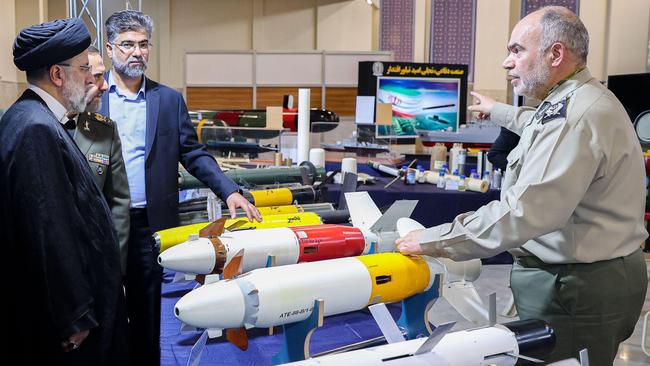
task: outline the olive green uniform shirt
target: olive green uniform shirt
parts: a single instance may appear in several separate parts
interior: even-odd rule
[[[122,273],[126,274],[126,267],[127,249],[130,220],[129,212],[130,208],[130,196],[128,182],[122,154],[121,144],[116,125],[112,120],[97,113],[83,112],[77,117],[77,127],[74,133],[74,139],[79,148],[86,158],[98,186],[102,192],[112,212],[112,216],[119,240]]]

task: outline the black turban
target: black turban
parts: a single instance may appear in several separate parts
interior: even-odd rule
[[[20,31],[13,44],[13,50],[14,64],[22,71],[28,71],[50,66],[78,55],[88,48],[91,43],[91,37],[85,24],[78,18],[73,18],[69,19],[59,19],[26,28]]]

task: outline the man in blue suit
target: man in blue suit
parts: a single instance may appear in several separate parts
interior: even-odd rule
[[[254,218],[261,220],[258,210],[240,194],[237,185],[224,175],[214,159],[198,141],[181,94],[144,76],[152,46],[150,40],[153,28],[153,21],[149,16],[137,11],[126,10],[112,14],[105,22],[107,36],[106,50],[112,61],[112,68],[107,75],[109,86],[108,93],[104,93],[101,114],[109,117],[116,122],[122,145],[131,196],[131,224],[125,285],[129,315],[131,356],[132,365],[157,365],[160,360],[159,336],[160,328],[160,292],[161,270],[156,261],[158,250],[150,236],[156,231],[178,225],[178,166],[179,162],[193,175],[201,181],[226,202],[233,216],[237,207],[243,208],[250,221]]]

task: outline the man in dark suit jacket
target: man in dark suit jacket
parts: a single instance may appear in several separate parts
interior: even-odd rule
[[[155,260],[159,252],[150,236],[156,231],[178,225],[178,166],[179,162],[193,175],[201,181],[226,202],[233,216],[237,207],[244,209],[249,219],[261,219],[256,208],[239,193],[238,186],[223,174],[214,159],[198,141],[181,94],[144,76],[148,61],[153,22],[150,17],[140,12],[127,10],[112,14],[105,22],[107,37],[106,51],[112,60],[112,67],[107,76],[109,86],[108,93],[104,93],[101,114],[109,117],[116,122],[121,140],[131,195],[131,224],[126,282],[127,303],[129,310],[132,364],[159,364],[160,292],[161,269]]]
[[[111,214],[80,151],[64,128],[73,127],[75,122],[68,120],[67,114],[83,111],[85,107],[85,89],[93,84],[86,49],[90,43],[90,35],[83,22],[77,18],[43,23],[22,30],[14,43],[14,62],[19,69],[27,72],[28,89],[0,120],[0,213],[0,230],[5,258],[5,270],[9,273],[21,273],[21,280],[5,281],[3,288],[6,294],[3,305],[8,335],[0,349],[4,353],[17,355],[19,364],[75,365],[104,365],[125,364],[124,333],[119,333],[120,325],[126,327],[126,315],[119,312],[123,305],[118,243],[111,219]]]

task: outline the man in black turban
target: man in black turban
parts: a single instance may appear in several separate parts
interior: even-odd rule
[[[7,340],[1,344],[4,353],[17,355],[18,364],[96,365],[123,364],[125,359],[125,317],[117,237],[111,219],[111,213],[98,188],[84,158],[65,128],[68,114],[85,110],[85,91],[93,86],[86,49],[90,43],[90,36],[84,24],[78,18],[48,22],[23,29],[17,37],[13,45],[14,64],[27,74],[28,88],[0,120],[0,217],[0,237],[3,241],[5,273],[20,274],[16,278],[5,282],[4,313],[8,325]]]

